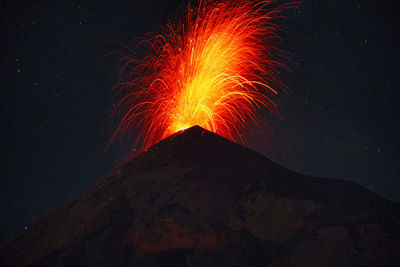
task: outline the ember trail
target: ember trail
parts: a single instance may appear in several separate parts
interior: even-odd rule
[[[277,52],[274,42],[277,38],[278,27],[273,22],[288,5],[277,5],[275,0],[258,2],[250,1],[213,1],[208,0],[188,3],[183,20],[172,20],[162,27],[159,34],[150,34],[141,44],[148,47],[148,54],[140,60],[130,54],[123,58],[122,71],[122,81],[114,87],[121,89],[124,95],[113,112],[121,115],[120,123],[111,140],[117,136],[121,137],[132,129],[139,130],[140,134],[136,142],[146,149],[156,142],[180,130],[196,125],[198,125],[231,140],[244,143],[239,131],[247,127],[260,128],[257,118],[259,109],[265,108],[274,113],[277,107],[271,99],[272,95],[277,94],[276,87],[283,88],[277,79],[277,70],[282,64],[275,60]]]

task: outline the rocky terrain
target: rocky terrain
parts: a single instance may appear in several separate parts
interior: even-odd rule
[[[22,235],[0,250],[0,266],[398,266],[400,251],[400,206],[384,199],[360,186],[348,181],[305,176],[285,169],[256,152],[234,143],[199,127],[195,126],[161,141],[115,170],[81,195],[77,200],[45,217]]]

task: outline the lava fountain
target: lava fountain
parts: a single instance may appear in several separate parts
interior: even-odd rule
[[[123,96],[115,108],[113,115],[120,114],[119,125],[110,142],[117,136],[121,137],[133,129],[139,133],[136,143],[146,149],[156,142],[176,132],[192,126],[197,125],[231,140],[243,143],[245,141],[240,133],[246,127],[254,129],[260,128],[259,117],[259,110],[265,108],[274,113],[277,107],[271,99],[272,95],[277,94],[277,88],[285,90],[277,78],[278,70],[283,64],[276,60],[279,51],[275,45],[279,28],[273,21],[281,15],[282,11],[288,8],[289,4],[280,5],[274,0],[258,2],[250,1],[220,1],[200,0],[195,3],[188,3],[183,20],[171,20],[156,34],[150,34],[139,44],[147,46],[147,54],[140,59],[132,55],[122,57],[121,80],[114,88],[122,89]]]

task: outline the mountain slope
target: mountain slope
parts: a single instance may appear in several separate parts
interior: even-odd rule
[[[0,266],[111,266],[209,266],[222,265],[245,266],[287,266],[398,265],[400,252],[400,207],[353,183],[345,181],[304,176],[281,167],[257,153],[196,126],[161,141],[111,173],[81,195],[77,200],[46,217],[0,251]]]

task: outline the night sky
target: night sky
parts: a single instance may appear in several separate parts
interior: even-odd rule
[[[131,140],[117,140],[106,153],[105,149],[115,127],[109,116],[117,99],[111,89],[117,81],[117,56],[107,54],[124,51],[122,44],[126,44],[150,31],[154,31],[179,9],[182,1],[133,1],[30,1],[2,0],[0,6],[1,59],[0,63],[1,135],[1,158],[0,245],[21,233],[41,217],[71,201],[122,162],[130,148]],[[280,44],[283,54],[291,59],[291,72],[282,70],[281,81],[290,88],[289,94],[281,94],[275,98],[282,118],[265,114],[272,130],[265,141],[250,141],[250,146],[285,167],[309,175],[350,180],[364,186],[387,199],[400,202],[400,168],[399,77],[400,5],[398,1],[353,0],[319,1],[304,0],[299,8],[285,13],[287,18],[279,23],[284,30]]]

